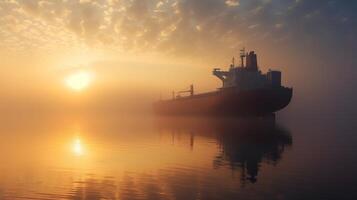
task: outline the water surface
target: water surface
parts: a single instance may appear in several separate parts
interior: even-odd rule
[[[9,119],[3,117],[0,132],[0,199],[178,199],[351,199],[355,199],[355,193],[357,161],[355,154],[357,137],[354,133],[357,126],[348,120],[326,119],[290,120],[267,118],[160,118],[149,116],[140,117],[62,116],[60,117],[28,117]]]

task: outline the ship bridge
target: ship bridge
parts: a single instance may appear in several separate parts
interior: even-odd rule
[[[249,90],[262,88],[281,87],[281,71],[274,71],[270,70],[266,74],[262,74],[258,67],[257,56],[254,51],[250,51],[250,52],[246,54],[243,48],[240,55],[241,61],[241,66],[235,66],[234,59],[233,57],[232,63],[228,71],[223,71],[219,68],[214,68],[212,73],[222,81],[222,89],[230,88],[234,88],[240,90]],[[245,60],[245,65],[243,64]]]

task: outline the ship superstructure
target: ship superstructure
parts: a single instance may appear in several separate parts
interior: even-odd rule
[[[258,67],[257,56],[254,51],[249,52],[246,55],[243,49],[241,52],[241,66],[237,67],[234,62],[234,57],[231,66],[228,71],[221,71],[220,68],[216,68],[213,70],[213,74],[220,79],[223,83],[222,89],[233,88],[240,91],[244,91],[257,89],[264,88],[281,87],[281,71],[275,71],[269,70],[266,74],[262,74]],[[244,59],[245,58],[246,63],[244,66]]]

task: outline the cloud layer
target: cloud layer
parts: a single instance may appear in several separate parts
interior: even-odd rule
[[[1,48],[17,50],[40,49],[49,50],[60,47],[71,47],[82,45],[91,47],[113,49],[121,51],[151,51],[173,54],[200,54],[206,52],[217,52],[221,49],[237,49],[244,45],[267,42],[271,43],[317,40],[329,41],[334,40],[339,43],[344,42],[348,43],[352,41],[357,27],[355,10],[357,5],[354,1],[339,1],[333,0],[325,1],[286,0],[126,0],[13,0],[0,1],[0,28]]]
[[[129,86],[138,87],[140,80],[143,87],[148,87],[148,83],[157,88],[178,88],[193,82],[197,85],[204,85],[205,89],[216,87],[220,82],[209,78],[211,68],[224,64],[244,46],[258,51],[260,68],[264,71],[272,67],[282,70],[286,85],[295,87],[300,107],[296,110],[302,110],[311,105],[308,110],[317,109],[316,105],[333,109],[341,106],[341,111],[356,110],[355,79],[357,75],[355,53],[357,49],[357,2],[353,0],[215,0],[31,0],[1,0],[0,5],[0,29],[1,91],[7,88],[9,92],[19,94],[20,84],[28,94],[35,96],[34,90],[38,91],[37,97],[49,96],[43,93],[44,88],[51,90],[74,67],[83,66],[83,62],[96,69],[97,75],[112,85],[125,88]],[[114,59],[100,59],[97,52],[113,55]],[[115,92],[107,90],[110,95]],[[128,57],[130,62],[123,59]]]

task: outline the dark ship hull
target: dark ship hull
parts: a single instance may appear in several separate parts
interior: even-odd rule
[[[250,115],[266,115],[280,110],[287,106],[291,100],[292,96],[292,88],[281,87],[277,88],[268,88],[245,91],[238,91],[233,88],[231,89],[224,89],[214,92],[195,95],[187,97],[183,97],[170,100],[161,101],[154,103],[154,110],[157,114],[164,115],[243,115],[241,116]]]

